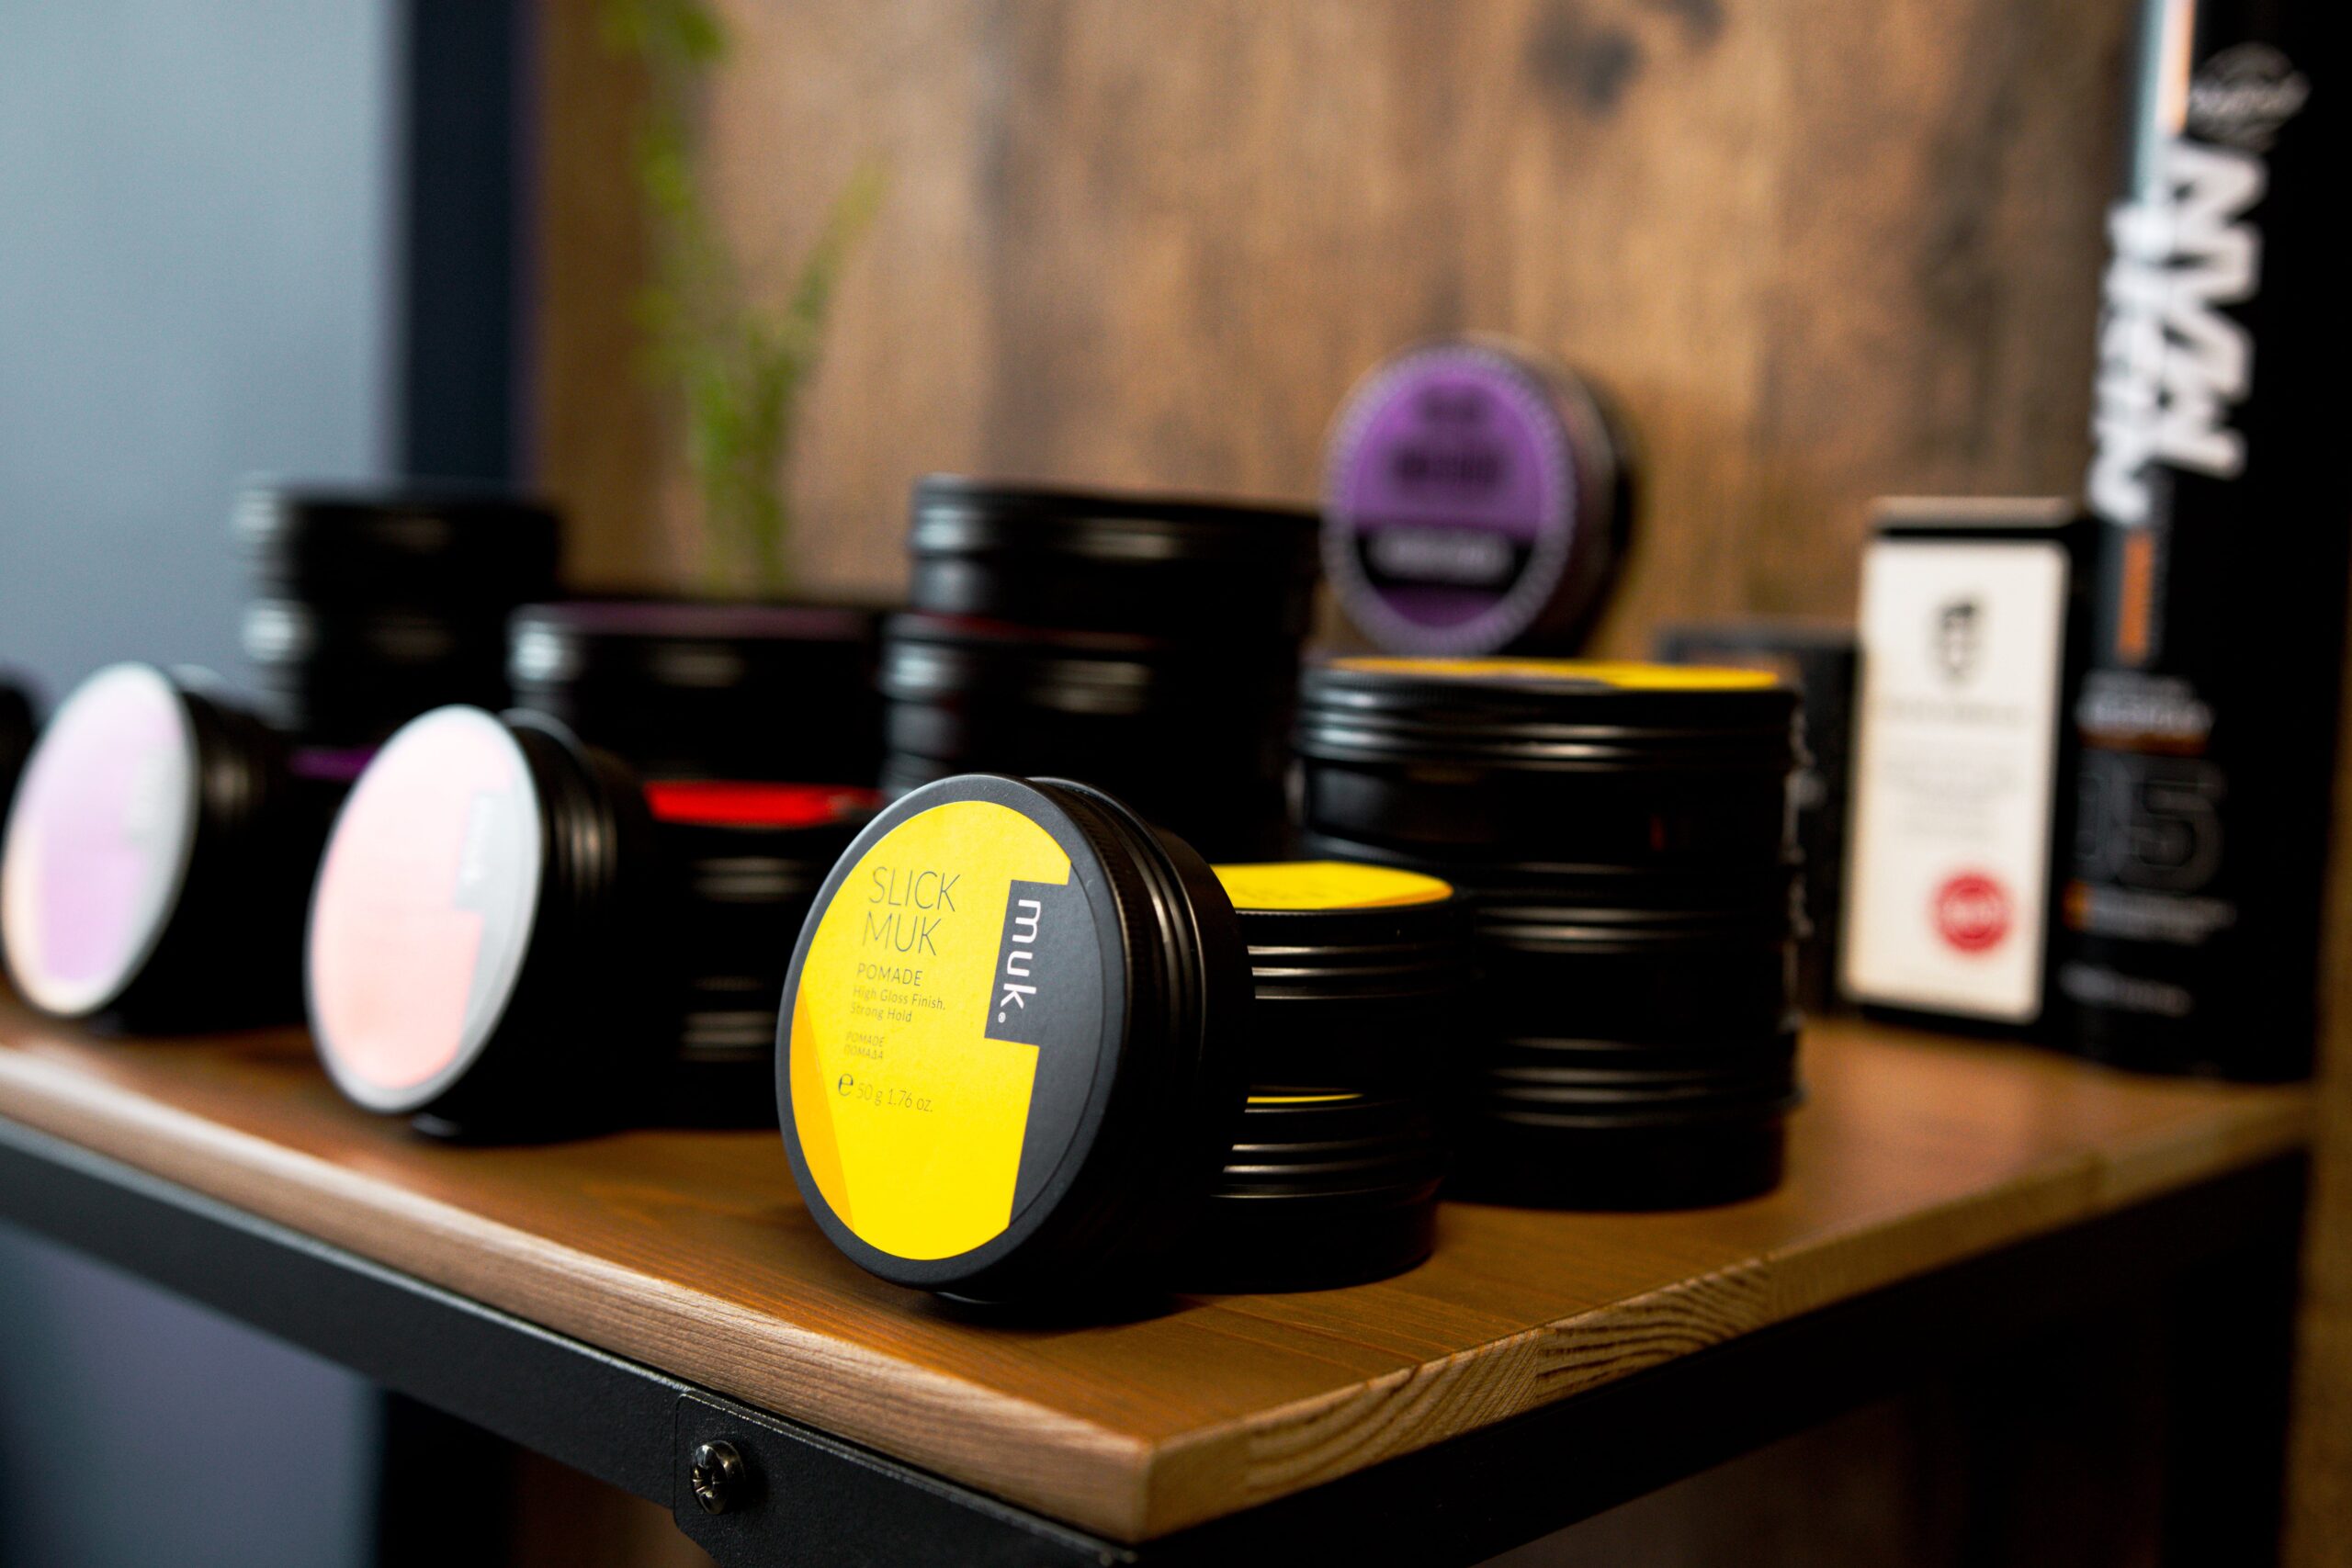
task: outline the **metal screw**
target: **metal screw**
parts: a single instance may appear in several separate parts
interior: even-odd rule
[[[723,1514],[739,1502],[749,1475],[748,1465],[738,1450],[724,1439],[700,1444],[691,1456],[690,1483],[696,1502],[707,1513]]]

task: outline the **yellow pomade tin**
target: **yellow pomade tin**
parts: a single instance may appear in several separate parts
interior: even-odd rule
[[[1241,1094],[1250,973],[1230,904],[1215,876],[1182,840],[1157,832],[1110,795],[1067,782],[964,774],[912,791],[878,815],[826,878],[793,957],[780,1020],[777,1090],[785,1142],[803,1198],[825,1234],[863,1268],[900,1283],[984,1301],[1120,1287],[1148,1273],[1181,1230],[1216,1174]]]

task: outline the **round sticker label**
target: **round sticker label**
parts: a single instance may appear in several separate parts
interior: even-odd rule
[[[1937,931],[1948,945],[1963,953],[1980,953],[1998,946],[2012,926],[2011,903],[2004,886],[1988,874],[1966,871],[1950,877],[1936,892],[1933,913]]]
[[[835,879],[797,963],[785,1039],[789,1130],[807,1176],[840,1224],[873,1248],[905,1260],[936,1260],[966,1254],[1001,1236],[1050,1182],[1078,1137],[1103,1054],[1107,1023],[1102,937],[1070,854],[1046,826],[1007,805],[969,798],[927,807],[888,829]]]
[[[306,953],[311,1021],[328,1068],[353,1099],[381,1111],[408,1111],[426,1101],[486,1043],[503,1018],[528,951],[537,906],[543,852],[540,807],[522,750],[503,724],[479,708],[450,707],[425,714],[393,735],[358,781],[337,819],[321,866],[311,908]]]
[[[77,1017],[104,1009],[119,997],[152,953],[179,898],[194,841],[198,806],[195,741],[184,704],[165,676],[146,665],[119,665],[94,674],[61,705],[31,753],[9,817],[0,863],[0,917],[9,967],[26,998],[50,1012]]]
[[[1371,634],[1405,647],[1493,647],[1523,630],[1546,603],[1567,564],[1577,527],[1577,477],[1569,434],[1543,384],[1502,355],[1472,345],[1408,354],[1353,395],[1341,417],[1327,485],[1326,564],[1351,609]]]

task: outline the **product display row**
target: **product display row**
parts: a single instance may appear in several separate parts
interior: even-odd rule
[[[118,665],[68,695],[40,736],[0,851],[0,940],[23,998],[53,1015],[161,1033],[306,1017],[327,1075],[354,1103],[447,1139],[546,1139],[629,1124],[781,1124],[807,1197],[846,1252],[888,1277],[979,1299],[1125,1287],[1285,1288],[1378,1277],[1428,1255],[1442,1184],[1506,1201],[1637,1207],[1728,1199],[1770,1186],[1794,1092],[1782,808],[1793,699],[1762,675],[1542,660],[1302,659],[1317,557],[1314,514],[1277,508],[932,480],[914,501],[915,605],[907,611],[660,602],[529,602],[555,552],[544,511],[489,498],[254,490],[238,511],[270,599],[507,626],[503,659],[321,674],[266,711],[198,673]],[[446,700],[390,727],[389,692],[479,698],[490,679],[510,682],[514,709]],[[1296,859],[1283,782],[1295,773],[1315,859]],[[1692,992],[1681,964],[1736,963],[1739,984]],[[1186,622],[1183,607],[1215,591],[1227,613]]]
[[[1736,1201],[1776,1187],[1802,1089],[1798,1000],[1808,885],[1827,919],[1842,867],[1806,864],[1799,842],[1840,856],[1847,793],[1851,639],[1771,627],[1670,634],[1670,653],[1728,648],[1729,664],[1595,662],[1544,654],[1580,637],[1623,554],[1630,487],[1625,438],[1599,389],[1499,344],[1460,342],[1413,351],[1365,381],[1339,421],[1323,509],[927,478],[913,488],[907,606],[553,598],[560,531],[545,506],[479,490],[252,487],[234,514],[258,587],[244,626],[261,699],[198,672],[122,663],[90,677],[35,732],[29,701],[0,689],[0,789],[24,762],[0,841],[0,949],[18,995],[51,1016],[153,1034],[307,1020],[324,1072],[353,1104],[449,1141],[545,1140],[633,1125],[775,1126],[816,1222],[845,1254],[885,1279],[983,1302],[1136,1290],[1315,1288],[1408,1269],[1437,1245],[1436,1199],[1630,1211]],[[1895,759],[1864,704],[1850,972],[1875,975],[1917,923],[1949,948],[1951,772],[1926,731]],[[1940,567],[1961,525],[1970,563],[2045,548],[2015,502],[1930,506],[1910,600],[1866,599],[1866,626],[1929,632],[1868,678],[1912,681],[1903,713],[1932,728],[1968,705],[1991,590],[1952,600]],[[1921,994],[2029,968],[1985,940],[1897,975]],[[1310,650],[1319,565],[1347,615],[1390,651]],[[2033,736],[2055,722],[2056,658],[2030,711]],[[2006,598],[1990,614],[2009,638],[2032,619]],[[2054,799],[2057,769],[2010,771]],[[1808,731],[1797,682],[1823,697]]]

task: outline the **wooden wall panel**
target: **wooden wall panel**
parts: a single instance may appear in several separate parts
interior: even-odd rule
[[[2286,1560],[2294,1568],[2334,1568],[2352,1559],[2352,746],[2340,746],[2322,954],[2319,1124],[2304,1258]],[[2338,736],[2352,732],[2352,648],[2347,649]]]
[[[670,570],[659,516],[666,458],[641,367],[636,303],[646,286],[650,254],[631,164],[633,127],[644,99],[644,80],[603,46],[594,0],[548,0],[537,26],[537,238],[531,256],[536,309],[528,328],[532,399],[526,418],[537,475],[567,509],[566,570],[577,584],[660,581]]]
[[[1892,489],[2071,489],[2084,463],[2094,299],[2129,5],[1910,0],[1204,0],[1174,7],[1101,0],[728,0],[737,51],[708,102],[708,173],[740,256],[779,292],[835,188],[868,155],[889,166],[888,205],[849,271],[802,436],[797,560],[820,586],[895,590],[907,483],[929,468],[1311,497],[1329,414],[1359,373],[1414,337],[1470,328],[1512,333],[1589,367],[1619,389],[1648,452],[1648,528],[1603,641],[1635,648],[1658,618],[1744,609],[1846,615],[1867,498]],[[678,512],[679,489],[645,460],[658,442],[653,404],[611,344],[627,334],[628,299],[565,280],[622,248],[572,203],[549,213],[543,470],[584,522],[581,567],[596,579],[660,581],[680,570],[673,542],[646,513]],[[550,73],[547,142],[571,189],[627,102],[580,70]],[[587,0],[548,0],[549,34],[594,50]]]

